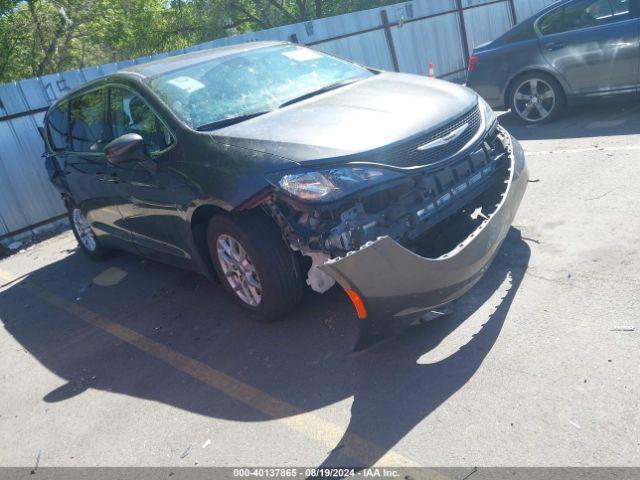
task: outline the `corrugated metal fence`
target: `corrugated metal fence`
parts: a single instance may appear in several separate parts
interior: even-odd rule
[[[63,215],[64,209],[57,194],[48,182],[41,157],[42,145],[37,129],[49,104],[69,90],[85,82],[127,66],[181,53],[249,41],[268,40],[294,41],[377,68],[420,74],[426,74],[430,62],[436,66],[436,75],[455,81],[463,79],[469,53],[475,46],[493,39],[511,27],[516,21],[524,19],[555,0],[416,0],[409,2],[214,40],[184,49],[126,61],[59,73],[0,85],[0,238],[25,231]]]

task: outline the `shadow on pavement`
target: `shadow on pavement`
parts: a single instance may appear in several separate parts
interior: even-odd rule
[[[519,231],[512,229],[492,267],[472,290],[455,304],[452,316],[409,329],[406,334],[357,354],[350,353],[356,337],[357,321],[345,296],[338,288],[322,296],[308,292],[301,307],[285,320],[272,324],[258,324],[248,321],[239,308],[225,297],[221,289],[196,275],[122,254],[103,264],[92,263],[78,252],[32,273],[29,277],[0,293],[5,328],[32,356],[68,383],[49,392],[40,392],[46,402],[62,402],[89,389],[103,390],[164,403],[205,416],[247,422],[271,420],[269,417],[112,336],[44,302],[30,293],[38,286],[120,324],[307,412],[353,397],[350,423],[341,442],[329,453],[323,465],[371,466],[420,422],[457,392],[476,372],[497,340],[529,262],[530,252]],[[432,364],[418,364],[418,359],[440,343],[491,298],[496,311],[486,318],[478,332],[453,354]],[[91,286],[91,278],[113,265],[129,273],[118,286],[106,287]],[[364,439],[374,447],[363,451],[356,439]],[[506,292],[501,300],[495,292]]]
[[[548,124],[532,125],[524,125],[512,112],[506,112],[499,115],[499,122],[520,140],[542,140],[608,136],[640,134],[640,101],[625,103],[597,103],[592,105],[568,108],[561,118]]]

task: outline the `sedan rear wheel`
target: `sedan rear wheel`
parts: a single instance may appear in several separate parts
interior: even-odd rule
[[[550,121],[557,117],[561,111],[564,105],[564,98],[562,90],[559,84],[551,77],[541,74],[530,74],[519,79],[515,82],[514,87],[511,92],[511,109],[522,121],[529,123],[542,123]]]

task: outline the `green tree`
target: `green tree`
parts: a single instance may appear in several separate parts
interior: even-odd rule
[[[0,83],[8,81],[97,64],[122,60],[180,48],[236,33],[252,31],[375,7],[394,2],[387,0],[0,0]]]
[[[365,9],[369,9],[397,2],[399,0],[225,0],[224,8],[231,21],[227,26],[237,28],[241,31],[264,29],[292,23],[296,23]]]

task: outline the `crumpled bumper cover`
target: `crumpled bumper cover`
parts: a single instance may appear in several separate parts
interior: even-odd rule
[[[392,335],[424,313],[457,299],[469,290],[481,277],[490,266],[505,238],[524,195],[529,178],[522,146],[511,136],[510,168],[508,184],[500,204],[491,216],[487,219],[453,251],[436,259],[424,258],[403,247],[389,237],[382,237],[343,257],[329,261],[320,267],[325,272],[336,280],[344,289],[356,292],[362,300],[368,316],[360,321],[360,336],[354,350],[361,350],[384,338]]]

